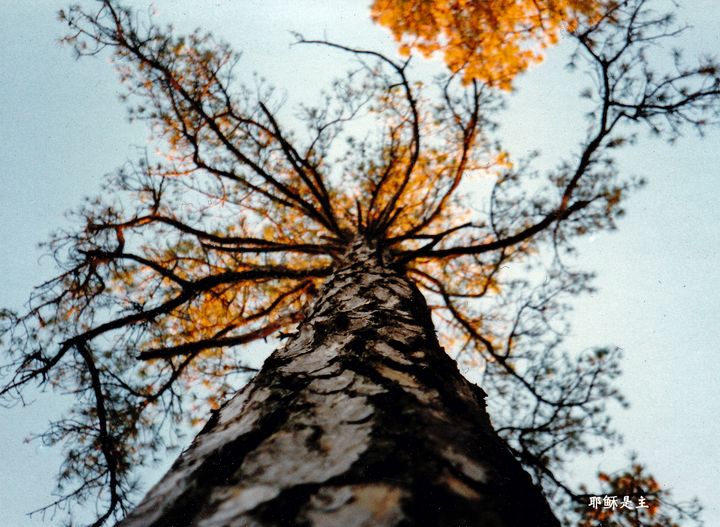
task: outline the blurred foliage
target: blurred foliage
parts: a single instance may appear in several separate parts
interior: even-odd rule
[[[493,1],[463,0],[375,0],[372,6],[372,16],[375,21],[389,28],[400,45],[401,52],[406,55],[415,49],[427,57],[440,51],[450,71],[461,72],[465,82],[476,79],[504,89],[510,89],[514,77],[532,64],[542,59],[542,49],[557,42],[562,31],[576,29],[582,20],[599,16],[605,4],[600,0],[499,0]]]

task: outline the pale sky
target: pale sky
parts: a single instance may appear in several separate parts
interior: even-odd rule
[[[612,343],[625,349],[621,386],[632,407],[612,412],[615,424],[625,436],[625,445],[602,460],[604,469],[620,468],[626,452],[634,449],[660,481],[683,499],[697,495],[705,503],[707,527],[720,524],[716,484],[720,479],[720,380],[720,268],[717,263],[720,256],[720,134],[713,130],[703,141],[691,133],[671,147],[641,134],[640,144],[622,156],[621,168],[627,173],[648,177],[649,185],[629,199],[617,232],[599,235],[580,244],[581,265],[598,273],[598,293],[576,302],[570,344],[581,348]],[[62,213],[77,206],[83,196],[96,194],[102,177],[134,156],[133,145],[145,146],[147,133],[142,124],[129,126],[118,93],[116,78],[106,56],[74,62],[70,50],[56,45],[64,29],[54,14],[63,2],[5,0],[0,19],[0,186],[0,306],[20,308],[33,286],[52,276],[51,261],[36,247],[53,229],[67,224]],[[346,57],[318,48],[290,47],[292,31],[376,49],[390,49],[391,43],[384,29],[370,24],[366,1],[257,1],[203,0],[175,2],[154,1],[159,17],[185,31],[198,26],[212,31],[244,51],[240,73],[259,72],[287,93],[291,104],[313,96],[322,85],[343,71]],[[582,139],[581,107],[575,102],[577,79],[562,69],[567,50],[552,49],[545,63],[521,78],[502,121],[501,136],[509,150],[519,155],[540,148],[549,164],[568,152]],[[66,403],[57,395],[38,395],[31,407],[0,410],[0,518],[4,526],[25,527],[55,524],[50,517],[29,519],[23,514],[49,502],[60,460],[59,451],[23,441],[31,432],[38,432]],[[678,11],[679,18],[695,26],[680,39],[683,46],[695,52],[720,50],[720,0],[694,0]],[[598,459],[576,464],[577,475],[589,475],[597,468]],[[147,478],[159,477],[163,469],[156,469]],[[133,5],[146,6],[150,2],[137,0]]]

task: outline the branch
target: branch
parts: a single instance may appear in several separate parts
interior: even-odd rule
[[[411,113],[411,126],[412,130],[411,149],[411,154],[401,182],[392,196],[371,223],[372,210],[368,210],[368,232],[380,236],[384,235],[398,214],[392,216],[398,202],[406,188],[419,158],[421,145],[420,120],[416,100],[405,72],[409,60],[402,64],[397,63],[381,53],[369,50],[353,48],[324,40],[306,40],[301,35],[297,35],[299,44],[314,44],[326,46],[348,52],[358,56],[370,56],[390,66],[400,78],[399,85],[403,87],[406,100]]]
[[[100,374],[98,370],[86,341],[80,340],[75,346],[85,363],[91,379],[91,385],[95,400],[95,406],[97,413],[97,421],[99,429],[100,449],[107,465],[109,480],[110,501],[107,509],[90,527],[101,527],[118,506],[122,506],[119,492],[118,463],[116,449],[108,427],[107,412]]]
[[[301,313],[297,312],[291,314],[284,318],[268,324],[258,329],[241,334],[228,337],[211,338],[182,344],[176,346],[152,349],[142,351],[138,357],[139,360],[166,359],[182,355],[194,355],[201,351],[214,348],[221,348],[246,344],[253,341],[266,338],[280,329],[290,324],[299,322],[303,318]]]
[[[587,207],[592,201],[581,200],[564,209],[559,209],[547,215],[539,222],[522,230],[514,235],[487,243],[433,250],[431,249],[434,244],[429,244],[418,250],[400,253],[399,263],[406,263],[418,258],[453,258],[465,255],[476,255],[511,247],[532,238],[549,227],[554,223],[568,218],[574,213]]]

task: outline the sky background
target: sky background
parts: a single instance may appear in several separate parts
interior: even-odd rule
[[[621,386],[632,407],[611,412],[617,428],[625,435],[625,446],[599,460],[581,460],[574,466],[577,476],[586,478],[601,465],[608,470],[620,467],[631,449],[678,498],[699,497],[706,506],[705,521],[709,527],[720,526],[717,483],[720,479],[720,352],[720,228],[720,135],[714,130],[702,141],[693,133],[671,146],[640,134],[640,144],[620,156],[623,172],[647,177],[649,184],[626,202],[627,213],[617,232],[600,234],[579,244],[580,266],[597,271],[597,293],[576,301],[570,345],[579,349],[612,343],[625,349]],[[77,206],[83,196],[95,194],[104,175],[134,156],[136,146],[145,147],[148,133],[142,124],[128,125],[115,77],[106,55],[75,62],[70,50],[56,44],[64,29],[55,16],[63,2],[4,0],[0,3],[0,276],[0,306],[20,308],[33,286],[53,275],[52,261],[36,247],[54,229],[67,224],[63,212]],[[288,94],[288,104],[312,98],[333,77],[341,74],[347,57],[320,48],[291,46],[291,31],[381,50],[393,49],[386,31],[370,23],[366,1],[167,1],[154,2],[159,21],[172,21],[181,32],[198,26],[215,33],[245,52],[239,70],[241,77],[256,70]],[[575,101],[583,80],[562,69],[569,49],[563,46],[551,50],[545,63],[520,78],[501,120],[500,136],[509,152],[519,156],[539,148],[548,166],[575,149],[584,131],[581,106]],[[12,527],[54,525],[51,516],[29,518],[24,514],[49,502],[60,459],[60,451],[23,440],[62,410],[67,401],[54,394],[33,394],[31,406],[0,410],[0,523]],[[679,19],[694,26],[679,41],[691,53],[720,50],[720,0],[695,0],[676,10]],[[148,487],[174,458],[172,453],[163,465],[147,474]],[[137,0],[133,5],[148,6],[149,2]]]

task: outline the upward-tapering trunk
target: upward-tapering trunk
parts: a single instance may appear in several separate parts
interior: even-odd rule
[[[416,287],[399,272],[383,264],[381,256],[366,243],[356,242],[343,258],[296,334],[268,358],[258,376],[217,412],[190,446],[121,527],[325,526],[334,527],[415,525],[428,526],[513,526],[542,527],[559,525],[541,494],[492,429],[485,408],[483,391],[465,380],[437,342],[426,301]]]

